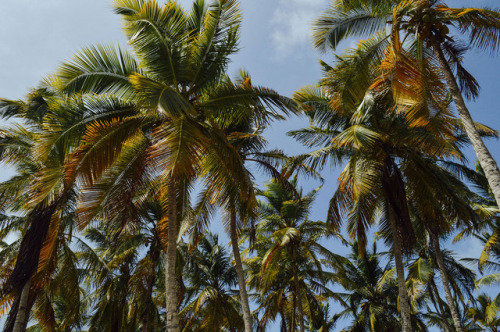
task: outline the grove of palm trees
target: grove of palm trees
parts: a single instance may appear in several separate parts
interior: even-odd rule
[[[0,179],[0,326],[4,332],[73,331],[259,332],[352,331],[500,331],[500,171],[494,156],[499,154],[497,120],[477,121],[477,106],[485,96],[479,91],[483,82],[468,69],[472,53],[492,57],[497,69],[500,46],[500,9],[457,7],[455,1],[421,0],[325,0],[308,27],[307,47],[315,49],[317,77],[312,83],[291,72],[277,77],[298,87],[288,94],[259,80],[264,71],[277,72],[280,68],[258,68],[259,57],[237,69],[233,62],[245,48],[244,41],[259,28],[245,25],[246,13],[265,12],[266,8],[238,0],[113,0],[108,4],[121,23],[125,44],[84,43],[68,57],[57,55],[59,65],[16,99],[0,91],[0,161],[5,172]],[[279,62],[298,67],[292,62],[302,55],[279,48]],[[273,37],[291,38],[279,45],[293,46],[296,30]],[[498,119],[496,105],[489,103],[489,119]],[[286,4],[303,10],[308,3],[294,0]],[[274,12],[273,22],[288,22],[280,12]],[[286,130],[286,137],[278,140],[275,132]],[[255,54],[266,55],[265,46]]]

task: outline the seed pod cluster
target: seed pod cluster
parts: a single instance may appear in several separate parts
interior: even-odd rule
[[[451,39],[448,35],[450,31],[448,25],[452,23],[448,21],[443,21],[438,12],[431,7],[425,6],[426,7],[421,7],[409,13],[410,19],[409,21],[402,24],[402,28],[406,30],[410,33],[415,34],[420,40],[429,42],[430,38],[434,38],[441,42],[447,39]]]

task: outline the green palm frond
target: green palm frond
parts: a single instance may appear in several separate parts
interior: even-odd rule
[[[366,36],[371,35],[385,28],[386,24],[392,17],[392,12],[389,8],[377,7],[367,3],[357,7],[346,5],[339,2],[324,12],[314,23],[314,33],[313,38],[315,43],[315,47],[319,48],[325,51],[329,48],[335,49],[342,40],[352,36]]]
[[[456,23],[460,31],[464,34],[468,35],[470,44],[484,50],[497,50],[500,45],[500,12],[493,10],[478,8],[450,8],[443,6],[436,9],[437,11],[442,13],[446,18],[452,22]]]
[[[161,83],[145,76],[138,74],[134,74],[130,76],[130,81],[139,98],[140,102],[146,107],[154,110],[158,109],[163,114],[170,118],[177,118],[183,115],[194,115],[194,109],[192,104],[174,88],[169,85]]]
[[[124,96],[128,95],[132,92],[129,80],[129,76],[140,71],[139,66],[133,56],[119,48],[115,49],[113,46],[98,45],[86,48],[77,53],[70,62],[65,63],[61,65],[57,74],[59,82],[66,93],[83,92],[106,93],[112,93],[120,96]]]
[[[241,15],[237,1],[232,0],[230,1],[217,1],[213,3],[205,9],[204,1],[200,3],[194,2],[193,6],[193,10],[190,17],[195,26],[197,26],[196,33],[192,38],[196,38],[196,42],[192,44],[190,60],[193,64],[191,78],[191,83],[196,85],[196,89],[203,89],[207,83],[212,82],[214,77],[219,77],[226,69],[229,62],[229,55],[234,54],[237,50],[237,44],[241,19]],[[200,13],[206,10],[203,22]]]
[[[68,182],[81,175],[86,183],[91,184],[98,179],[107,167],[111,166],[114,161],[119,155],[124,144],[126,144],[127,140],[134,139],[134,132],[138,135],[142,134],[137,132],[137,125],[142,125],[143,121],[141,118],[133,117],[122,119],[116,118],[109,121],[105,121],[93,122],[87,125],[87,130],[85,135],[82,139],[82,145],[72,153],[66,166],[65,175]]]
[[[129,41],[140,60],[142,65],[147,68],[154,76],[163,78],[165,84],[171,84],[176,87],[178,83],[185,81],[186,77],[187,64],[183,59],[183,53],[186,51],[187,45],[186,41],[190,32],[186,29],[188,18],[187,14],[177,2],[169,2],[162,6],[156,1],[144,1],[138,12],[133,15],[124,15],[125,32],[129,38]]]

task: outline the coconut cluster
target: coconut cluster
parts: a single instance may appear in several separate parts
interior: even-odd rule
[[[446,39],[451,39],[449,36],[450,30],[448,26],[452,22],[445,20],[441,13],[430,7],[421,7],[410,13],[411,19],[407,22],[402,24],[402,28],[413,34],[415,34],[420,40],[425,41],[429,44],[432,37],[442,43]]]

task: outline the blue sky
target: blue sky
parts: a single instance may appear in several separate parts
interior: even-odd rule
[[[12,99],[21,98],[46,75],[55,70],[60,63],[82,47],[97,43],[126,45],[119,17],[113,14],[110,0],[45,0],[41,1],[25,0],[1,0],[0,11],[3,15],[0,24],[0,97]],[[273,88],[288,96],[301,86],[314,83],[320,78],[318,58],[330,62],[334,59],[332,54],[320,54],[313,49],[310,39],[310,22],[329,6],[329,0],[242,0],[241,5],[244,17],[241,40],[241,51],[233,59],[229,73],[234,76],[242,66],[251,74],[253,83]],[[477,101],[469,104],[473,118],[496,129],[500,129],[500,114],[498,107],[500,67],[498,57],[471,51],[465,58],[466,66],[481,84],[481,94]],[[277,123],[266,132],[270,148],[281,148],[291,154],[305,152],[304,148],[285,135],[287,131],[307,126],[306,118],[295,117],[284,123]],[[326,169],[322,172],[326,180],[315,205],[310,219],[325,219],[328,201],[336,188],[336,178],[340,169]],[[473,241],[463,241],[452,248],[463,257],[478,257],[480,245]],[[487,144],[496,160],[500,160],[500,146],[497,140],[489,140]],[[496,0],[474,0],[474,7],[498,7]],[[470,1],[456,0],[447,3],[457,7],[470,5]],[[0,170],[0,181],[7,179],[9,171],[4,168]],[[302,180],[303,185],[309,189],[319,184]],[[476,159],[470,149],[467,154],[472,165]],[[218,221],[214,219],[214,231],[222,232]],[[347,42],[339,46],[338,53],[351,44]],[[192,1],[182,0],[182,4],[189,5]],[[261,186],[265,179],[256,177]],[[339,248],[338,242],[330,245]]]

